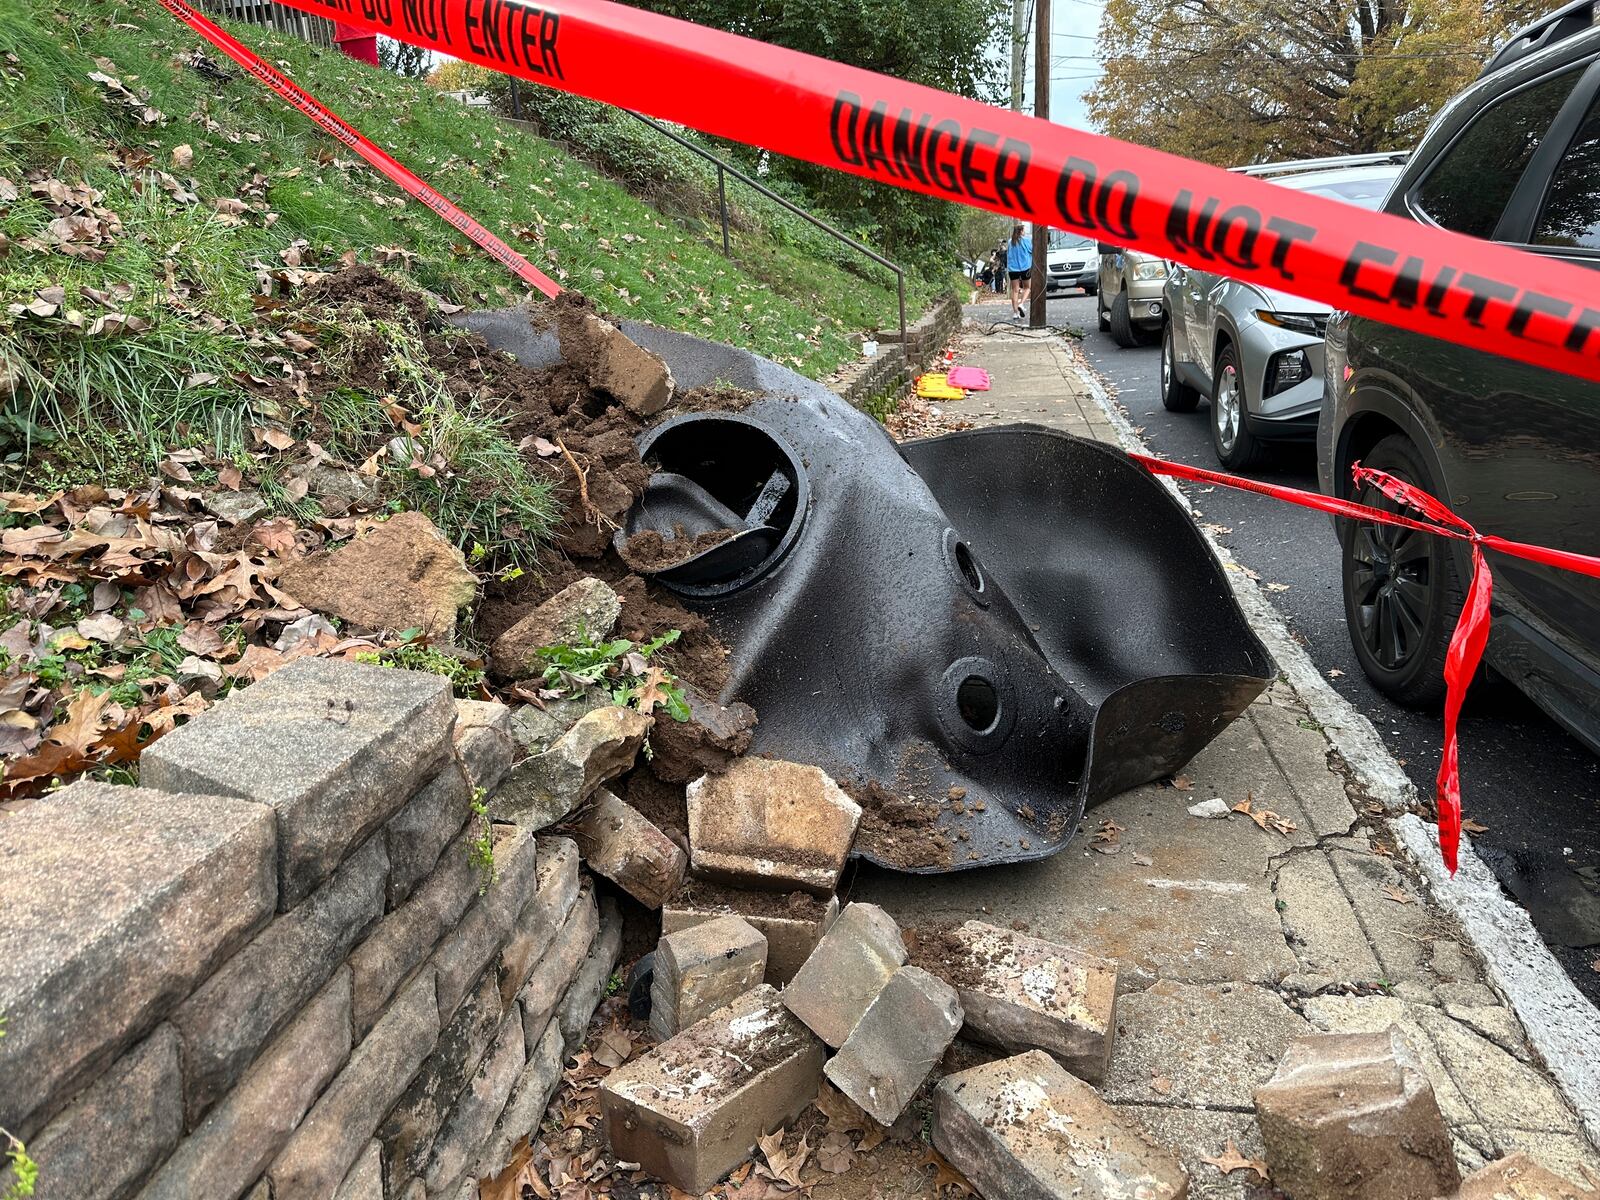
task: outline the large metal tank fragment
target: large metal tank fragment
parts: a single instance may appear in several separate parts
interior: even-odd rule
[[[655,473],[618,538],[652,530],[669,539],[732,530],[732,536],[654,576],[709,619],[732,652],[732,675],[722,700],[749,702],[760,715],[752,751],[821,766],[853,791],[868,810],[856,854],[894,869],[934,872],[1046,857],[1066,845],[1087,806],[1180,769],[1266,687],[1276,667],[1244,618],[1218,564],[1185,511],[1154,477],[1113,448],[1033,425],[982,429],[896,446],[879,424],[821,386],[748,352],[644,325],[624,323],[626,333],[667,360],[682,390],[720,381],[759,394],[744,411],[679,415],[644,431],[638,448]],[[486,313],[460,320],[532,367],[559,356],[553,336],[530,330],[525,315]]]

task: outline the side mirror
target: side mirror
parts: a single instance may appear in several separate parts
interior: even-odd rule
[[[1121,247],[1103,241],[1097,243],[1097,251],[1102,254],[1114,254],[1120,252]]]

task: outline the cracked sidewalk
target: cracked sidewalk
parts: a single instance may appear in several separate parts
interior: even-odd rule
[[[1316,1031],[1349,1032],[1401,1027],[1425,1063],[1464,1173],[1519,1148],[1575,1182],[1600,1185],[1600,1158],[1459,924],[1439,905],[1395,838],[1383,808],[1350,782],[1339,754],[1296,690],[1281,679],[1189,765],[1178,783],[1135,788],[1088,812],[1073,844],[1054,859],[997,870],[926,878],[862,872],[851,899],[880,903],[903,923],[979,916],[1117,960],[1122,972],[1117,1044],[1102,1095],[1138,1118],[1153,1136],[1182,1154],[1196,1197],[1245,1197],[1263,1194],[1249,1171],[1225,1176],[1201,1159],[1219,1154],[1230,1137],[1248,1158],[1263,1156],[1251,1098],[1293,1038]],[[1080,359],[1060,340],[998,334],[966,337],[964,358],[991,371],[994,390],[941,406],[946,416],[981,423],[1026,420],[1115,443],[1114,423],[1099,405]],[[1188,806],[1213,797],[1278,813],[1287,833],[1235,811],[1226,820],[1193,818]],[[1092,840],[1108,821],[1118,826],[1107,843]]]

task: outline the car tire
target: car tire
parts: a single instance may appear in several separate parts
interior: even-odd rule
[[[1229,342],[1218,354],[1212,374],[1212,391],[1210,399],[1212,441],[1218,460],[1225,469],[1236,471],[1251,465],[1259,456],[1263,443],[1250,432],[1247,424],[1243,384],[1236,348]]]
[[[1114,342],[1122,348],[1132,348],[1141,344],[1138,333],[1132,324],[1127,294],[1124,290],[1114,298],[1110,309],[1108,329]]]
[[[1179,377],[1176,370],[1174,337],[1170,320],[1162,325],[1160,379],[1162,404],[1167,411],[1181,413],[1194,412],[1201,398],[1198,390],[1183,382]]]
[[[1342,537],[1341,578],[1347,626],[1357,661],[1378,691],[1407,707],[1438,708],[1446,693],[1444,670],[1449,644],[1464,601],[1464,586],[1452,551],[1445,539],[1419,532],[1368,522],[1351,522]],[[1365,463],[1432,493],[1437,489],[1417,448],[1402,434],[1385,437],[1363,458]],[[1399,506],[1368,483],[1353,499],[1375,507],[1397,512]]]

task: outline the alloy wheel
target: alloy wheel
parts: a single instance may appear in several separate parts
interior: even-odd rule
[[[1230,362],[1223,366],[1214,402],[1216,408],[1215,419],[1220,449],[1225,453],[1231,450],[1238,436],[1241,418],[1241,402],[1237,372]]]
[[[1357,525],[1352,534],[1350,579],[1358,637],[1376,662],[1387,670],[1400,670],[1423,646],[1429,616],[1431,555],[1427,535],[1414,530],[1370,524]]]

